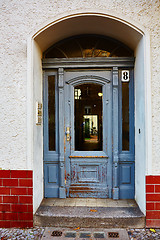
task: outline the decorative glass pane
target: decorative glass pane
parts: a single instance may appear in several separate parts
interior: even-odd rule
[[[122,83],[122,150],[125,151],[129,151],[129,83]]]
[[[55,44],[47,50],[44,54],[44,58],[68,58],[81,57],[85,58],[92,57],[133,57],[134,55],[132,50],[122,43],[114,39],[108,37],[96,35],[80,35],[69,38],[68,38],[59,42]]]
[[[102,86],[101,86],[97,84],[84,84],[82,85],[78,85],[74,90],[75,115],[75,150],[84,151],[101,151],[102,149],[102,143],[103,139],[102,134],[102,115],[103,117],[102,110],[103,95],[102,92]]]
[[[49,143],[49,151],[55,151],[55,76],[48,76],[48,127]]]

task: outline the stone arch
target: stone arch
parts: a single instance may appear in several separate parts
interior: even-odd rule
[[[96,10],[91,11],[71,13],[60,15],[39,27],[35,33],[31,34],[28,40],[28,72],[27,107],[28,111],[27,120],[27,130],[28,168],[34,169],[34,210],[35,212],[43,197],[43,126],[35,126],[35,109],[36,101],[42,102],[43,81],[42,78],[42,67],[41,63],[42,53],[53,44],[65,38],[80,34],[98,34],[108,36],[116,39],[124,43],[132,49],[136,58],[134,76],[135,74],[135,164],[135,180],[136,193],[135,198],[142,211],[145,212],[145,174],[151,172],[151,162],[152,150],[150,142],[149,142],[152,136],[151,129],[151,108],[150,75],[150,63],[149,48],[150,46],[148,32],[141,26],[128,19],[121,19],[118,15],[114,15],[101,11],[98,14]]]

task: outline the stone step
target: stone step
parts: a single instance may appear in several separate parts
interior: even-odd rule
[[[60,206],[49,206],[41,205],[38,209],[34,216],[34,226],[51,227],[61,227],[84,228],[137,228],[141,228],[145,227],[145,217],[138,207],[82,207]]]

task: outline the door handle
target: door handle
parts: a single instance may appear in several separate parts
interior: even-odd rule
[[[70,127],[66,127],[66,140],[69,141],[70,141]]]

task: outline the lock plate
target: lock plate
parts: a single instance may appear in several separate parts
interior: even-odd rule
[[[67,127],[66,130],[66,140],[69,141],[70,141],[70,127]]]

